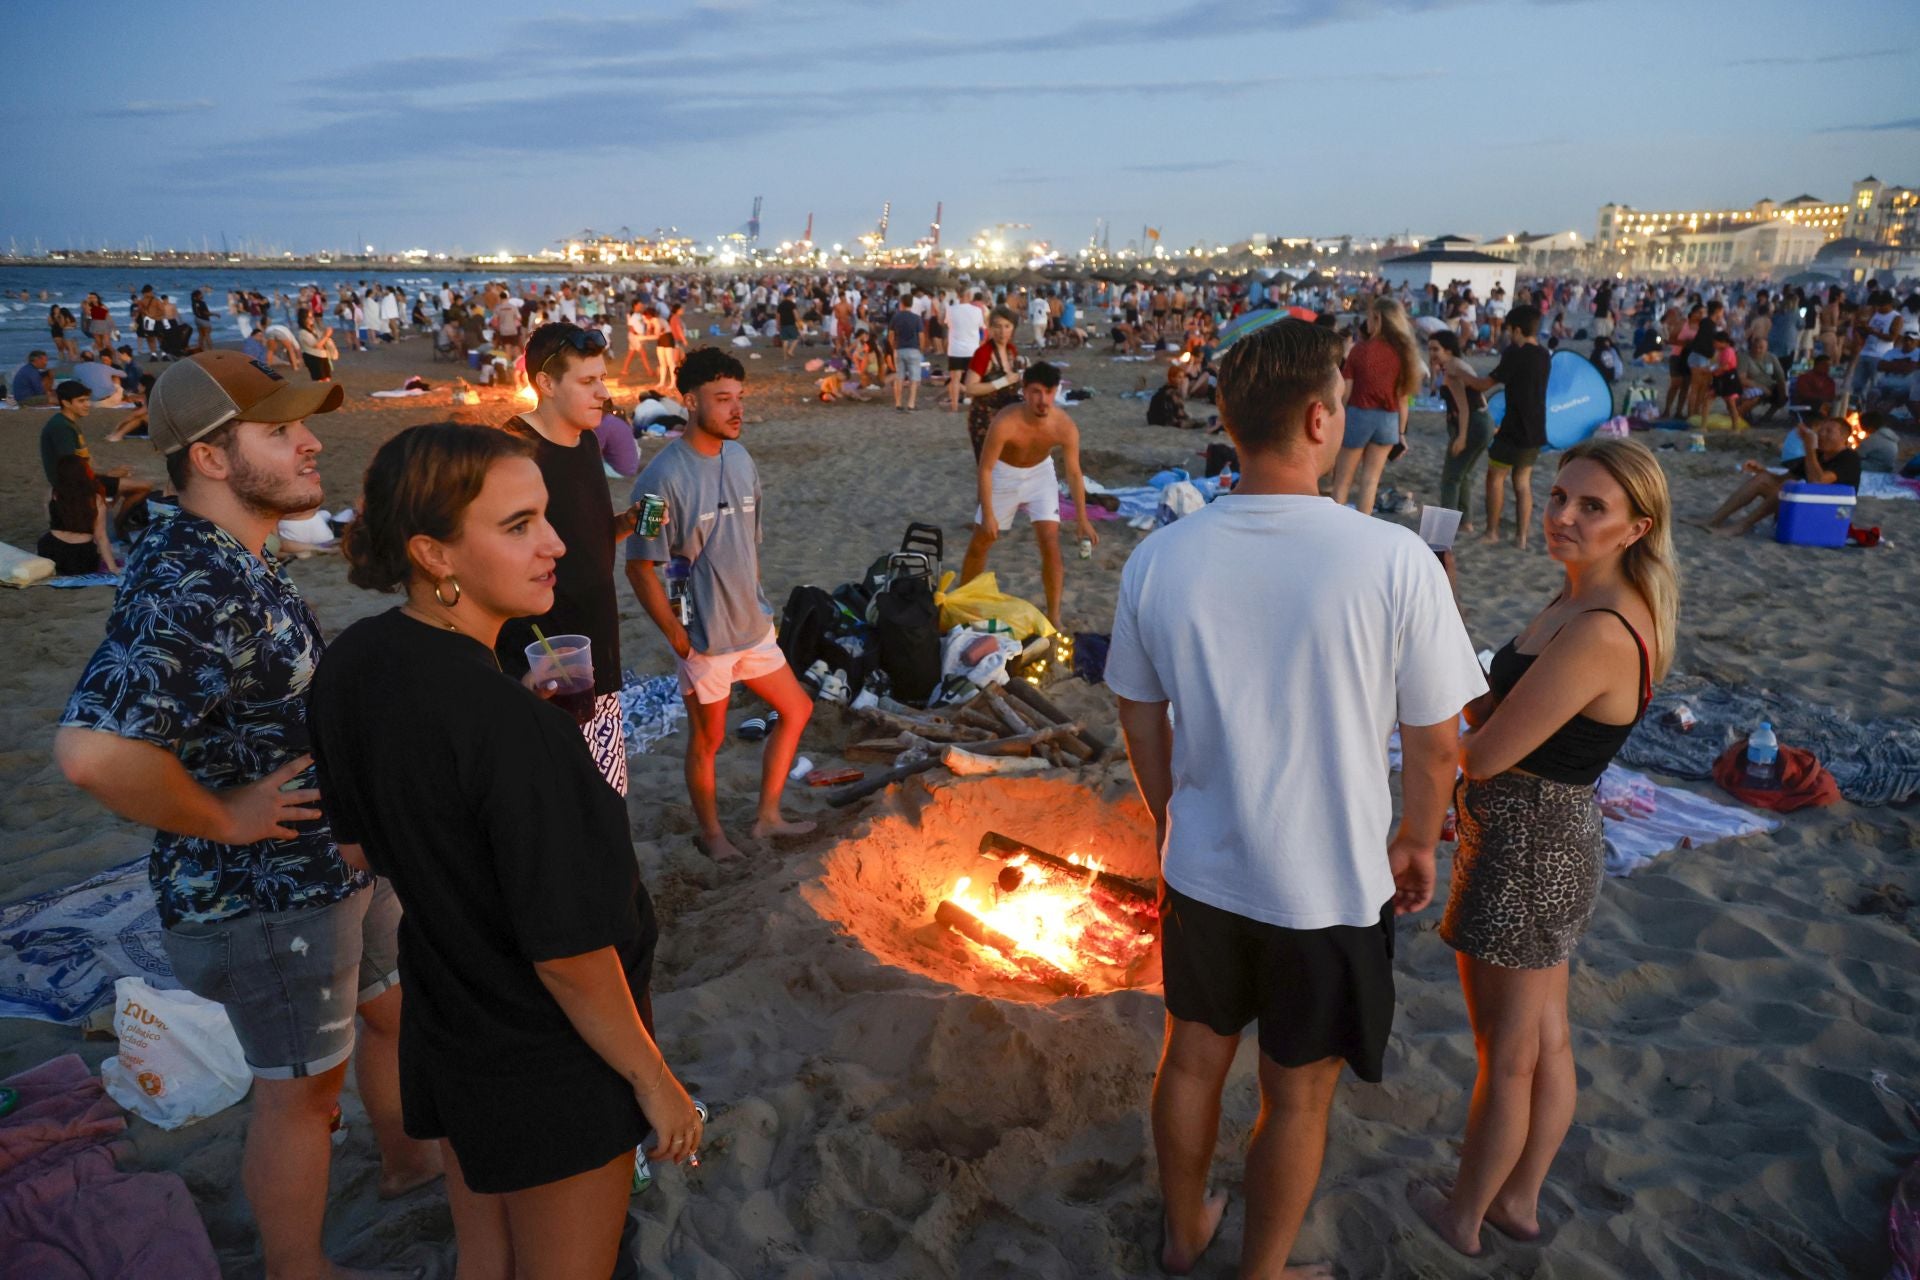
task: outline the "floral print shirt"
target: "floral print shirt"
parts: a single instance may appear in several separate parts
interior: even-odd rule
[[[305,697],[323,648],[319,625],[278,560],[258,557],[211,520],[155,504],[156,520],[129,558],[101,642],[62,713],[61,725],[106,732],[173,751],[199,782],[215,792],[253,782],[309,750]],[[148,869],[163,927],[331,904],[372,882],[342,861],[325,820],[297,823],[298,836],[238,846],[162,831],[156,832]],[[316,776],[310,767],[291,786],[312,789]]]

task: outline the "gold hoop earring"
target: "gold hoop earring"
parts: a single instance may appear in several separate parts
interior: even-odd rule
[[[444,607],[451,608],[457,605],[461,598],[462,590],[456,576],[450,574],[444,579],[434,584],[433,591],[434,599]],[[442,594],[442,586],[447,583],[452,583],[453,600],[447,600]]]

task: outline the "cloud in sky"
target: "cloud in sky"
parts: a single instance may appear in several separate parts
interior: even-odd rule
[[[139,100],[127,101],[117,107],[107,108],[102,114],[118,117],[133,118],[155,118],[190,115],[214,110],[217,104],[209,99],[197,99],[176,101],[154,100]]]
[[[1824,127],[1818,131],[1824,134],[1851,133],[1876,133],[1920,131],[1920,115],[1895,120],[1869,123],[1858,123]]]
[[[140,197],[77,213],[61,193],[57,147],[27,148],[0,193],[0,221],[15,235],[184,243],[223,231],[299,249],[345,245],[530,248],[583,225],[677,226],[702,237],[734,229],[763,193],[768,228],[795,235],[813,211],[816,238],[847,241],[891,198],[902,227],[944,200],[950,233],[1015,221],[1072,244],[1096,221],[1163,226],[1173,243],[1231,240],[1255,231],[1308,234],[1593,226],[1594,210],[1609,199],[1656,207],[1741,203],[1789,186],[1834,197],[1865,172],[1920,182],[1892,141],[1914,130],[1902,52],[1920,47],[1920,4],[1823,0],[1828,30],[1872,30],[1885,49],[1794,54],[1789,33],[1804,25],[1803,0],[1749,0],[1732,50],[1721,13],[1653,0],[971,0],[964,18],[876,0],[724,0],[643,10],[604,0],[570,0],[566,12],[536,18],[517,0],[464,0],[458,22],[414,6],[343,0],[338,13],[274,17],[275,43],[299,54],[276,64],[271,87],[234,96],[239,78],[154,68],[246,68],[258,57],[258,33],[243,24],[156,25],[135,46],[93,45],[89,72],[104,84],[140,85],[141,98],[82,114],[154,125],[149,143],[115,167]],[[0,89],[14,134],[60,138],[73,89],[61,67],[23,59]],[[1849,124],[1823,128],[1787,83],[1795,66],[1846,81]],[[1684,105],[1739,102],[1725,114]]]

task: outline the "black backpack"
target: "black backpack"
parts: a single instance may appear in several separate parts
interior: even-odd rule
[[[838,638],[853,629],[854,621],[829,593],[817,586],[801,585],[792,589],[782,614],[778,631],[778,644],[795,674],[800,677],[817,661],[824,660],[829,671],[846,671],[850,692],[859,690],[873,664],[868,653],[855,658],[838,642]]]

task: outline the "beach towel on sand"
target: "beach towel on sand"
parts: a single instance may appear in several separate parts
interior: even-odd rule
[[[126,1120],[78,1055],[65,1055],[4,1081],[21,1095],[17,1109],[0,1120],[0,1275],[52,1280],[102,1280],[107,1277],[166,1277],[170,1280],[214,1280],[220,1274],[209,1240],[185,1182],[175,1173],[119,1171],[111,1147],[126,1130]]]
[[[619,695],[629,756],[646,752],[653,744],[671,735],[685,715],[685,707],[675,676],[661,676],[643,679],[632,672],[623,672],[623,686]]]
[[[137,975],[158,988],[177,988],[161,938],[157,909],[143,856],[71,886],[0,907],[0,1015],[76,1025],[111,997],[116,978]]]
[[[1857,721],[1838,710],[1797,697],[1748,686],[1723,687],[1695,676],[1669,675],[1619,755],[1625,764],[1688,779],[1711,779],[1715,762],[1727,748],[1763,721],[1771,722],[1781,743],[1810,751],[1833,777],[1845,799],[1860,805],[1898,804],[1920,793],[1920,721],[1896,719]],[[1665,722],[1668,712],[1684,701],[1699,722],[1689,734]]]
[[[1610,764],[1596,786],[1597,800],[1602,810],[1605,845],[1605,872],[1612,876],[1627,876],[1670,850],[1702,846],[1715,841],[1771,831],[1779,827],[1779,819],[1732,806],[1683,789],[1660,785],[1632,770]],[[1401,766],[1401,751],[1397,728],[1389,739],[1389,764],[1396,772]]]

